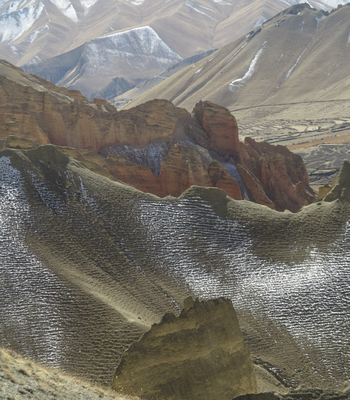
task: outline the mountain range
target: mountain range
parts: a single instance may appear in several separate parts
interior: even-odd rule
[[[307,102],[350,99],[350,82],[348,73],[349,57],[350,7],[345,6],[330,13],[313,9],[307,4],[294,6],[282,12],[248,34],[222,48],[206,58],[178,72],[146,92],[128,105],[128,108],[153,98],[165,98],[186,109],[203,98],[209,100],[233,110],[257,106],[285,104],[299,102]]]
[[[57,84],[80,90],[91,100],[95,97],[117,95],[133,87],[141,80],[156,75],[181,60],[225,45],[245,34],[291,4],[299,3],[295,0],[270,0],[263,3],[259,1],[207,0],[145,1],[67,0],[2,0],[0,4],[0,57],[52,81]],[[332,0],[320,1],[311,0],[311,4],[319,9],[330,10],[340,2]]]

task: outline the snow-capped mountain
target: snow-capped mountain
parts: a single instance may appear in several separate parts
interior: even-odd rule
[[[40,65],[36,73],[44,70],[47,77],[47,68],[41,63],[58,56],[62,57],[53,61],[60,69],[58,75],[61,79],[68,72],[74,69],[74,73],[64,79],[64,84],[74,85],[78,76],[92,76],[80,70],[80,64],[91,72],[91,58],[96,64],[96,58],[92,53],[99,55],[98,69],[103,73],[110,70],[106,63],[121,63],[121,69],[113,72],[112,77],[129,82],[126,87],[135,79],[141,80],[152,75],[163,64],[166,68],[171,64],[168,59],[177,60],[223,46],[261,24],[288,6],[304,0],[236,0],[65,0],[0,0],[0,57],[18,66],[26,65],[33,69],[36,65]],[[136,48],[145,41],[139,34],[147,30],[152,33],[152,43],[159,43],[150,53],[160,60],[144,60],[145,53],[131,52],[123,50],[124,39],[137,41]],[[310,0],[309,4],[317,8],[328,10],[347,0]],[[142,73],[135,78],[134,67],[137,63],[144,65]],[[95,81],[99,91],[103,90],[108,82],[102,78],[100,85]],[[100,44],[108,45],[108,54],[101,55]],[[132,71],[131,76],[119,74],[126,68]],[[166,61],[162,60],[163,49],[159,56],[160,45],[167,54]],[[130,60],[132,56],[131,66],[127,67]],[[76,85],[77,89],[85,85]],[[159,66],[154,69],[154,63]]]
[[[156,74],[181,61],[182,57],[173,51],[157,34],[150,26],[144,26],[108,35],[91,40],[79,48],[68,53],[65,57],[73,57],[72,66],[68,70],[61,68],[63,56],[59,56],[39,65],[27,64],[25,69],[53,82],[58,85],[81,90],[91,100],[95,97],[109,97],[107,93],[121,93],[133,86],[140,80]]]
[[[278,104],[346,99],[350,98],[350,83],[348,67],[350,62],[350,5],[341,7],[329,14],[322,10],[317,11],[305,3],[289,8],[254,30],[202,60],[185,68],[135,99],[128,107],[134,106],[150,99],[161,97],[172,101],[175,105],[190,109],[199,100],[209,100],[233,110],[239,108]]]

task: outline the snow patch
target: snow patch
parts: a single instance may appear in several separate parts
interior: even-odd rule
[[[145,0],[126,0],[128,3],[133,5],[138,6],[143,4]]]
[[[231,2],[229,2],[222,0],[211,0],[212,3],[223,5],[231,5]]]
[[[90,75],[97,73],[101,74],[101,67],[104,74],[108,74],[115,70],[115,64],[120,62],[121,57],[129,64],[130,68],[143,70],[148,65],[152,65],[153,68],[165,69],[182,59],[182,57],[173,51],[158,35],[150,26],[144,26],[100,37],[95,39],[88,43],[85,52],[85,56],[86,64],[84,68],[86,73],[89,70]]]
[[[194,3],[190,1],[186,1],[185,4],[186,5],[198,13],[202,15],[208,19],[214,21],[212,20],[216,20],[211,16],[197,8],[199,5],[196,7],[195,3]]]
[[[309,46],[309,44],[303,51],[294,63],[293,65],[287,73],[284,81],[286,81],[291,75],[294,70],[297,66],[304,53],[305,53]]]
[[[29,35],[27,40],[25,41],[28,43],[33,43],[41,32],[45,30],[49,30],[49,29],[48,25],[46,25],[44,26],[38,30],[35,31]]]
[[[229,85],[229,89],[232,91],[236,91],[240,86],[248,81],[254,73],[256,68],[257,63],[259,60],[264,50],[264,45],[265,47],[266,42],[264,42],[263,46],[256,54],[250,65],[248,70],[245,75],[241,78],[232,81]]]
[[[194,76],[200,73],[202,69],[201,67],[200,69],[195,72]]]
[[[48,0],[57,7],[66,17],[70,19],[74,22],[77,23],[78,21],[78,17],[76,11],[73,6],[69,0]]]
[[[320,17],[316,17],[317,27],[318,29],[320,25],[326,17],[327,16],[323,15]]]
[[[11,45],[10,48],[13,53],[14,54],[19,57],[22,55],[22,51],[15,46],[13,45]]]
[[[18,38],[28,31],[39,18],[45,8],[43,3],[39,2],[38,4],[30,6],[7,13],[2,14],[0,18],[0,43],[7,41],[11,43]]]
[[[80,0],[80,1],[82,5],[85,9],[88,9],[95,4],[97,0]]]
[[[258,27],[256,26],[261,26],[263,23],[267,21],[267,20],[264,16],[260,16],[258,20],[256,22],[253,28]]]
[[[35,65],[40,63],[42,61],[40,57],[37,55],[35,56],[24,65],[28,66]]]

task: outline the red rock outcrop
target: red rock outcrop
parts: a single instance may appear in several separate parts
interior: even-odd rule
[[[240,188],[236,180],[231,177],[227,169],[223,167],[221,163],[217,161],[213,160],[209,165],[208,170],[208,174],[211,180],[211,186],[216,187],[222,189],[232,198],[238,200],[242,200],[242,196]]]
[[[271,145],[266,142],[258,143],[254,140],[250,138],[245,138],[244,144],[245,150],[243,157],[243,164],[247,170],[257,178],[261,185],[267,197],[274,203],[276,210],[281,211],[287,209],[293,212],[297,211],[303,206],[315,201],[315,196],[312,190],[309,186],[309,181],[305,166],[301,157],[291,152],[285,146],[277,146]],[[247,187],[251,187],[249,180],[244,172],[241,176]]]
[[[224,107],[212,103],[208,101],[200,102],[196,104],[192,112],[192,116],[198,121],[205,132],[207,133],[211,140],[210,149],[226,159],[227,160],[233,156],[236,160],[240,160],[240,146],[238,132],[238,126],[235,117]]]
[[[15,136],[42,144],[51,144],[73,148],[86,153],[84,164],[97,171],[97,163],[106,170],[104,176],[112,176],[141,190],[163,197],[169,194],[177,197],[192,185],[213,186],[224,189],[234,200],[243,198],[238,184],[219,161],[228,161],[237,167],[251,200],[281,211],[285,209],[296,211],[302,206],[314,201],[315,197],[309,186],[306,170],[302,159],[283,146],[272,146],[267,143],[258,143],[247,137],[244,144],[239,142],[237,122],[227,109],[207,101],[198,103],[191,114],[166,100],[153,100],[126,111],[119,111],[101,98],[89,103],[78,91],[57,87],[41,78],[27,74],[5,61],[0,61],[0,137]],[[117,145],[141,150],[150,144],[169,151],[162,159],[159,177],[152,172],[146,159],[133,163],[133,158],[115,157]],[[203,153],[205,148],[211,155]],[[88,159],[96,163],[90,165]]]

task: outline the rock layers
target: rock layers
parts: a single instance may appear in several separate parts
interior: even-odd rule
[[[152,326],[151,330],[125,352],[115,374],[113,382],[113,388],[120,392],[138,396],[144,399],[155,399],[192,400],[229,399],[240,394],[256,392],[257,388],[254,368],[250,353],[243,340],[236,314],[232,306],[232,302],[224,298],[205,301],[193,300],[189,297],[185,302],[185,308],[177,318],[172,314],[166,314],[160,323]]]
[[[132,109],[118,112],[115,107],[100,99],[89,102],[77,91],[60,88],[45,80],[26,73],[4,61],[0,65],[0,137],[17,137],[42,144],[50,144],[77,149],[80,154],[69,150],[72,156],[76,155],[83,164],[94,169],[97,162],[106,171],[101,175],[110,176],[129,184],[142,191],[149,192],[161,197],[168,195],[179,196],[192,185],[220,187],[235,200],[250,200],[280,211],[287,209],[297,211],[302,206],[315,201],[314,195],[308,184],[308,179],[302,159],[281,146],[273,146],[248,139],[243,143],[239,142],[237,122],[227,109],[207,101],[198,103],[190,114],[184,109],[176,107],[168,100],[153,100]]]

